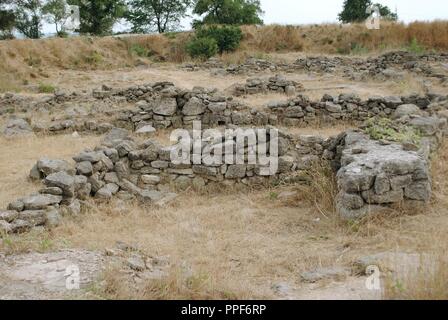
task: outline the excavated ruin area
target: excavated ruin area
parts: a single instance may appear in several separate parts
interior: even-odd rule
[[[409,57],[398,54],[356,63],[347,72],[345,60],[311,58],[307,61],[300,59],[291,65],[268,64],[258,61],[226,68],[212,61],[207,65],[184,66],[169,71],[155,67],[127,72],[128,81],[112,83],[96,81],[73,90],[64,87],[49,96],[27,92],[0,94],[1,136],[0,259],[0,298],[201,298],[224,298],[325,299],[329,298],[382,299],[385,294],[365,288],[366,268],[373,264],[386,267],[394,275],[404,275],[418,268],[420,255],[437,252],[433,242],[443,243],[448,222],[445,203],[446,187],[445,140],[448,97],[443,94],[446,82],[433,65],[445,62],[446,56],[418,58],[413,65]],[[203,129],[249,129],[278,130],[278,171],[270,176],[263,173],[262,167],[245,163],[241,165],[174,164],[169,156],[176,143],[169,138],[174,129],[191,129],[194,122],[200,122]],[[82,281],[80,290],[66,290],[67,266],[79,266]],[[239,150],[235,136],[222,140],[203,139],[206,150],[231,145],[230,150]],[[156,289],[174,283],[180,287],[168,292]],[[99,79],[106,75],[91,73]]]

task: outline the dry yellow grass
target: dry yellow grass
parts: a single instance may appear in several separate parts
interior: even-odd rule
[[[0,244],[0,251],[7,253],[22,252],[30,249],[43,251],[69,247],[101,250],[115,246],[116,240],[136,245],[141,251],[150,256],[167,257],[172,266],[166,277],[159,280],[144,282],[140,290],[135,291],[127,280],[112,269],[104,275],[105,286],[99,289],[102,296],[109,298],[178,299],[253,298],[277,298],[270,286],[279,283],[288,283],[293,287],[300,288],[299,273],[322,266],[349,265],[355,258],[391,249],[415,252],[428,252],[434,248],[434,243],[445,243],[448,224],[448,213],[446,206],[448,191],[444,177],[448,174],[448,149],[433,161],[435,180],[435,202],[421,215],[395,215],[348,224],[339,220],[331,211],[334,192],[326,176],[315,177],[314,184],[308,189],[285,186],[269,189],[200,194],[189,191],[180,195],[177,201],[168,207],[159,208],[115,200],[87,210],[81,218],[75,219],[66,218],[61,226],[51,231],[10,236]],[[7,154],[1,160],[2,172],[10,172],[14,165],[10,161],[10,157],[30,159],[19,164],[16,174],[4,174],[0,179],[2,187],[2,204],[26,191],[26,173],[38,157],[45,155],[68,158],[87,144],[95,144],[94,140],[89,137],[75,145],[68,137],[37,138],[42,144],[26,142],[19,144],[6,141],[2,144]],[[299,191],[298,197],[284,199],[281,195],[283,191]]]
[[[185,50],[185,44],[192,35],[188,32],[165,35],[154,35],[111,37],[77,37],[68,39],[16,40],[0,41],[0,87],[2,91],[15,90],[25,83],[46,80],[49,69],[64,70],[68,69],[79,70],[115,69],[134,66],[138,60],[147,59],[157,62],[168,62],[181,63],[189,60]],[[418,22],[407,25],[396,23],[383,23],[380,30],[367,30],[363,24],[354,24],[349,26],[336,24],[320,25],[290,26],[269,25],[260,27],[243,26],[243,38],[240,49],[233,53],[226,54],[221,58],[228,63],[241,63],[250,56],[264,58],[270,53],[302,51],[323,54],[375,53],[395,49],[402,49],[408,46],[413,39],[428,50],[448,50],[448,21],[436,21],[434,22]],[[132,48],[136,46],[144,49],[146,57],[139,57]]]
[[[87,136],[79,138],[74,138],[70,135],[60,135],[56,136],[36,137],[10,138],[12,139],[0,138],[0,171],[2,174],[0,185],[0,208],[6,208],[7,204],[19,197],[37,191],[38,185],[28,180],[28,175],[31,168],[40,158],[47,157],[51,159],[63,159],[72,161],[71,157],[85,148],[93,147],[98,144],[99,137],[91,136]]]

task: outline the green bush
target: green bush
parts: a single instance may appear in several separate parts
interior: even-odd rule
[[[365,124],[364,132],[369,135],[372,139],[377,140],[384,140],[396,142],[400,143],[405,142],[410,142],[420,147],[422,136],[421,132],[418,129],[411,126],[402,125],[395,123],[391,120],[387,118],[372,118],[367,120]]]
[[[425,52],[425,48],[419,44],[418,40],[414,37],[411,41],[408,47],[407,48],[408,51],[412,53],[418,54],[422,54]]]
[[[214,38],[218,46],[219,53],[234,51],[239,47],[242,36],[242,32],[240,28],[235,26],[211,26],[207,27],[202,27],[196,31],[196,36],[199,38]]]
[[[140,57],[147,57],[150,55],[147,49],[142,46],[138,44],[134,44],[130,47],[129,52],[130,50],[131,54],[134,54]]]
[[[216,40],[212,38],[208,37],[195,37],[187,44],[186,49],[188,54],[193,58],[198,58],[206,60],[212,57],[218,53],[218,46]]]
[[[38,92],[41,93],[54,93],[56,89],[53,85],[41,83],[40,85],[39,83]]]

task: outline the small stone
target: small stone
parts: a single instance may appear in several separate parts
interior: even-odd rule
[[[140,128],[136,131],[136,134],[143,134],[141,135],[150,134],[156,132],[156,130],[153,126],[149,125],[145,125],[147,126],[144,126]]]
[[[131,269],[135,271],[140,272],[144,271],[146,269],[146,265],[145,262],[141,256],[135,255],[127,259],[127,264]]]
[[[141,178],[142,183],[146,184],[155,185],[159,183],[160,183],[161,180],[159,176],[153,175],[142,175]]]
[[[18,216],[18,212],[16,211],[10,210],[8,211],[0,211],[0,221],[5,221],[9,223],[16,219]]]
[[[13,230],[13,228],[11,224],[4,220],[0,220],[0,235],[4,233],[5,234],[11,233]]]
[[[62,218],[58,210],[54,209],[46,212],[46,226],[50,228],[53,228],[59,226],[61,222]]]
[[[77,163],[76,167],[77,171],[77,174],[80,175],[88,176],[92,175],[93,171],[93,167],[91,162],[87,161],[85,161]]]
[[[61,196],[49,195],[40,194],[38,195],[31,195],[25,198],[21,199],[24,205],[24,209],[27,210],[38,210],[45,209],[49,206],[55,205],[60,203],[62,201],[62,197]]]
[[[22,220],[27,222],[34,226],[44,225],[45,224],[47,219],[46,215],[46,211],[42,210],[28,210],[26,211],[20,212],[16,221],[18,220]]]
[[[19,211],[19,212],[24,210],[24,203],[22,201],[18,200],[16,200],[8,205],[8,210]]]
[[[49,187],[42,189],[38,192],[42,194],[47,194],[61,196],[63,194],[63,190],[61,188],[57,187]]]

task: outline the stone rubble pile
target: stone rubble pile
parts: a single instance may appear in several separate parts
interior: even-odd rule
[[[163,146],[151,139],[138,144],[131,138],[126,130],[114,128],[106,136],[101,145],[92,150],[86,150],[73,157],[75,166],[63,160],[40,159],[30,171],[30,178],[43,182],[44,187],[38,192],[12,202],[5,211],[0,211],[0,231],[11,233],[20,233],[39,226],[53,227],[58,225],[63,215],[79,215],[83,201],[92,197],[106,202],[115,196],[125,201],[135,199],[157,205],[163,205],[171,201],[176,197],[175,190],[185,190],[191,187],[200,189],[206,187],[255,186],[271,184],[283,180],[306,182],[306,170],[324,154],[329,158],[325,148],[333,143],[331,139],[325,140],[319,137],[307,136],[296,136],[280,133],[278,139],[278,170],[274,174],[265,166],[248,163],[248,156],[254,149],[249,148],[247,141],[242,145],[238,144],[235,133],[217,140],[208,136],[202,137],[202,157],[199,164],[192,163],[180,164],[170,161],[173,150],[177,153],[181,145]],[[225,158],[229,153],[234,154],[241,151],[246,161],[242,164],[226,164]],[[262,145],[269,151],[269,144],[258,142],[255,151]],[[292,173],[303,173],[296,175],[291,177]]]
[[[448,61],[448,55],[444,53],[438,54],[435,53],[418,55],[404,51],[387,52],[377,57],[364,59],[343,57],[311,57],[301,58],[295,61],[295,69],[323,73],[332,73],[339,72],[350,79],[359,81],[373,78],[378,80],[395,79],[402,79],[405,75],[404,70],[406,70],[429,77],[434,77],[439,78],[443,81],[447,80],[447,75],[439,73],[433,70],[429,63],[432,62],[444,62]]]
[[[337,174],[338,187],[340,191],[336,199],[338,212],[344,219],[355,219],[371,214],[382,212],[392,204],[399,204],[426,203],[430,200],[432,190],[429,160],[431,151],[436,151],[448,131],[447,119],[436,117],[422,117],[411,113],[398,120],[419,131],[422,136],[420,146],[409,147],[409,143],[405,141],[401,144],[387,141],[375,141],[362,132],[350,131],[344,134],[341,146],[342,152],[336,157],[340,159],[340,169]]]
[[[295,81],[288,80],[284,76],[278,75],[268,78],[269,79],[253,78],[247,79],[245,84],[238,84],[234,86],[233,91],[234,96],[241,96],[245,95],[265,93],[270,92],[284,93],[290,96],[295,95],[297,91],[303,90],[303,85]]]
[[[211,70],[213,75],[222,75],[231,74],[235,75],[250,74],[254,74],[262,72],[283,72],[290,73],[304,70],[309,72],[328,73],[339,73],[353,80],[364,80],[369,78],[373,78],[378,80],[393,79],[399,79],[405,76],[404,70],[406,70],[429,77],[433,77],[440,78],[442,82],[447,80],[447,75],[436,72],[429,63],[440,62],[444,63],[448,61],[448,54],[444,53],[436,53],[416,54],[405,51],[394,51],[379,55],[378,57],[364,59],[360,58],[339,56],[332,57],[322,56],[311,56],[297,59],[294,63],[276,63],[261,59],[250,58],[242,64],[226,66],[215,57],[202,64],[186,64],[182,68],[189,71],[197,71],[202,69]]]

